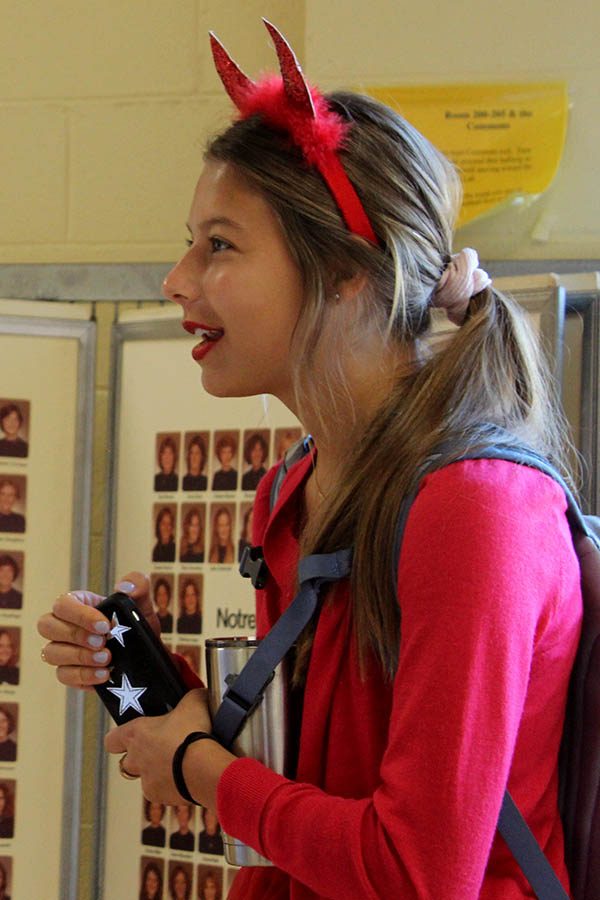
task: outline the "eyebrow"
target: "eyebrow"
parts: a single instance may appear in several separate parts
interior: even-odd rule
[[[241,230],[242,226],[229,218],[221,216],[222,217],[213,217],[198,223],[198,228],[202,230],[208,230],[212,227],[217,226],[225,226],[233,228],[237,230]],[[192,235],[192,229],[188,222],[186,225],[188,230]]]

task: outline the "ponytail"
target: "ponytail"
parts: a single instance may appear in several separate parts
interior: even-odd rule
[[[570,481],[565,458],[566,430],[556,402],[555,387],[540,341],[518,303],[489,286],[472,298],[465,323],[449,337],[441,340],[435,350],[410,373],[403,375],[359,442],[349,450],[330,501],[323,504],[320,517],[304,535],[302,553],[325,553],[348,546],[353,546],[352,597],[354,631],[363,673],[368,656],[373,654],[391,679],[398,665],[400,617],[394,573],[398,562],[393,558],[397,520],[403,498],[416,486],[419,470],[434,450],[441,450],[443,465],[469,451],[500,441],[508,446],[525,443],[549,458]],[[295,676],[301,681],[313,636],[306,633],[300,643]]]

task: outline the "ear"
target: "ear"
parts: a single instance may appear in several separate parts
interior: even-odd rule
[[[364,270],[360,269],[351,275],[342,275],[337,278],[333,285],[333,293],[337,302],[341,303],[350,301],[357,297],[367,289],[369,282],[368,275]]]

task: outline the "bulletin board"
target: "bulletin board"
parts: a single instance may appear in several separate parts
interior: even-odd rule
[[[0,571],[0,863],[6,877],[6,892],[15,900],[38,897],[76,900],[79,839],[83,712],[83,696],[58,684],[53,671],[40,660],[41,641],[36,631],[36,620],[50,608],[56,596],[75,584],[86,584],[89,529],[95,331],[91,305],[0,300]]]
[[[237,563],[249,536],[249,522],[256,486],[268,468],[302,432],[289,411],[273,398],[224,399],[211,397],[202,389],[200,369],[189,354],[197,339],[182,331],[180,311],[172,307],[123,312],[114,327],[112,396],[114,403],[107,586],[129,571],[139,570],[150,574],[154,603],[162,618],[163,642],[185,656],[204,680],[204,638],[255,634],[254,595],[250,582],[240,577]],[[144,802],[138,784],[125,781],[119,775],[116,757],[104,761],[103,847],[99,868],[99,897],[108,900],[118,897],[138,897],[146,879],[158,885],[158,897],[169,897],[169,885],[175,877],[188,881],[196,898],[204,881],[213,879],[225,897],[236,870],[224,864],[219,826],[196,806],[188,823],[180,823],[173,809],[151,809]]]

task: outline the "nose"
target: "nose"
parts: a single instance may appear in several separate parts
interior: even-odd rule
[[[187,303],[191,302],[198,298],[199,290],[199,282],[197,268],[191,256],[191,249],[176,264],[167,275],[163,282],[162,289],[163,297],[184,307]]]

